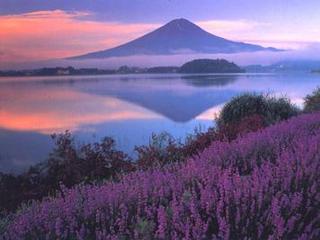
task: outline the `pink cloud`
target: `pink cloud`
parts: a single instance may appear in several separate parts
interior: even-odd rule
[[[292,23],[275,24],[268,22],[262,22],[250,21],[245,19],[231,20],[223,20],[215,19],[217,20],[201,21],[197,22],[198,25],[208,31],[219,36],[227,38],[236,41],[241,41],[261,45],[267,47],[273,47],[287,49],[303,49],[319,39],[320,35],[320,30],[309,27],[311,26],[296,31],[296,26]]]
[[[103,49],[111,47],[134,38],[147,32],[158,26],[154,24],[123,24],[115,22],[98,22],[84,18],[91,14],[87,12],[67,12],[60,10],[54,11],[40,11],[17,15],[10,15],[0,16],[0,53],[0,61],[6,61],[8,62],[15,61],[38,60],[52,58],[61,58],[84,53]]]

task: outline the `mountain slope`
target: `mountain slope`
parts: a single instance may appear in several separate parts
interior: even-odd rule
[[[102,58],[126,56],[139,55],[166,55],[188,53],[229,53],[244,52],[261,51],[265,50],[270,51],[279,51],[274,48],[267,48],[257,45],[231,41],[217,36],[205,31],[191,22],[185,19],[175,19],[163,26],[141,37],[117,47],[101,51],[89,53],[81,56],[72,57],[69,59],[79,59]]]

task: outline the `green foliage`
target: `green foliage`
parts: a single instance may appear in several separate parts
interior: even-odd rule
[[[312,94],[306,96],[304,100],[304,110],[305,112],[309,112],[320,111],[320,87],[317,88],[317,89],[312,92]]]
[[[224,106],[218,119],[217,120],[218,126],[220,127],[232,124],[239,122],[243,119],[251,116],[256,115],[262,116],[265,124],[268,125],[275,123],[282,120],[285,120],[293,116],[298,116],[299,110],[296,106],[291,103],[289,99],[283,97],[281,98],[277,98],[266,95],[251,93],[246,93],[239,96],[235,97]]]
[[[244,94],[233,98],[232,100],[225,104],[221,111],[219,118],[217,119],[218,125],[226,125],[237,122],[246,117],[256,114],[262,114],[267,111],[267,106],[263,96],[262,95],[248,94]]]
[[[278,98],[270,97],[266,97],[266,100],[268,104],[268,113],[267,111],[268,117],[268,123],[273,123],[288,119],[299,114],[300,110],[296,107],[298,106],[293,105],[289,99],[284,97]]]

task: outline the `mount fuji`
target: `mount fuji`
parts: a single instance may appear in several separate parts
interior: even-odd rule
[[[203,53],[201,54],[233,53],[245,52],[266,51],[282,51],[273,47],[266,48],[258,45],[241,42],[232,41],[212,34],[204,30],[195,24],[185,19],[182,18],[173,20],[159,28],[145,35],[127,43],[105,50],[94,52],[72,57],[68,59],[97,59],[115,57],[120,57],[138,55],[163,55],[184,54]]]

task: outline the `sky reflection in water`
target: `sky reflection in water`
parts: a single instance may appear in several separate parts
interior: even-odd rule
[[[222,105],[232,97],[242,92],[252,91],[273,93],[277,95],[285,95],[291,98],[294,103],[301,105],[304,96],[312,91],[320,82],[320,76],[308,74],[300,75],[259,75],[255,74],[227,75],[141,75],[78,77],[58,77],[0,78],[0,171],[18,171],[31,164],[45,159],[52,146],[49,134],[69,130],[75,133],[79,141],[84,142],[98,140],[104,136],[111,136],[115,138],[120,148],[132,154],[134,145],[147,144],[152,132],[166,131],[177,137],[183,138],[195,128],[200,126],[204,129],[212,125],[212,121]]]

